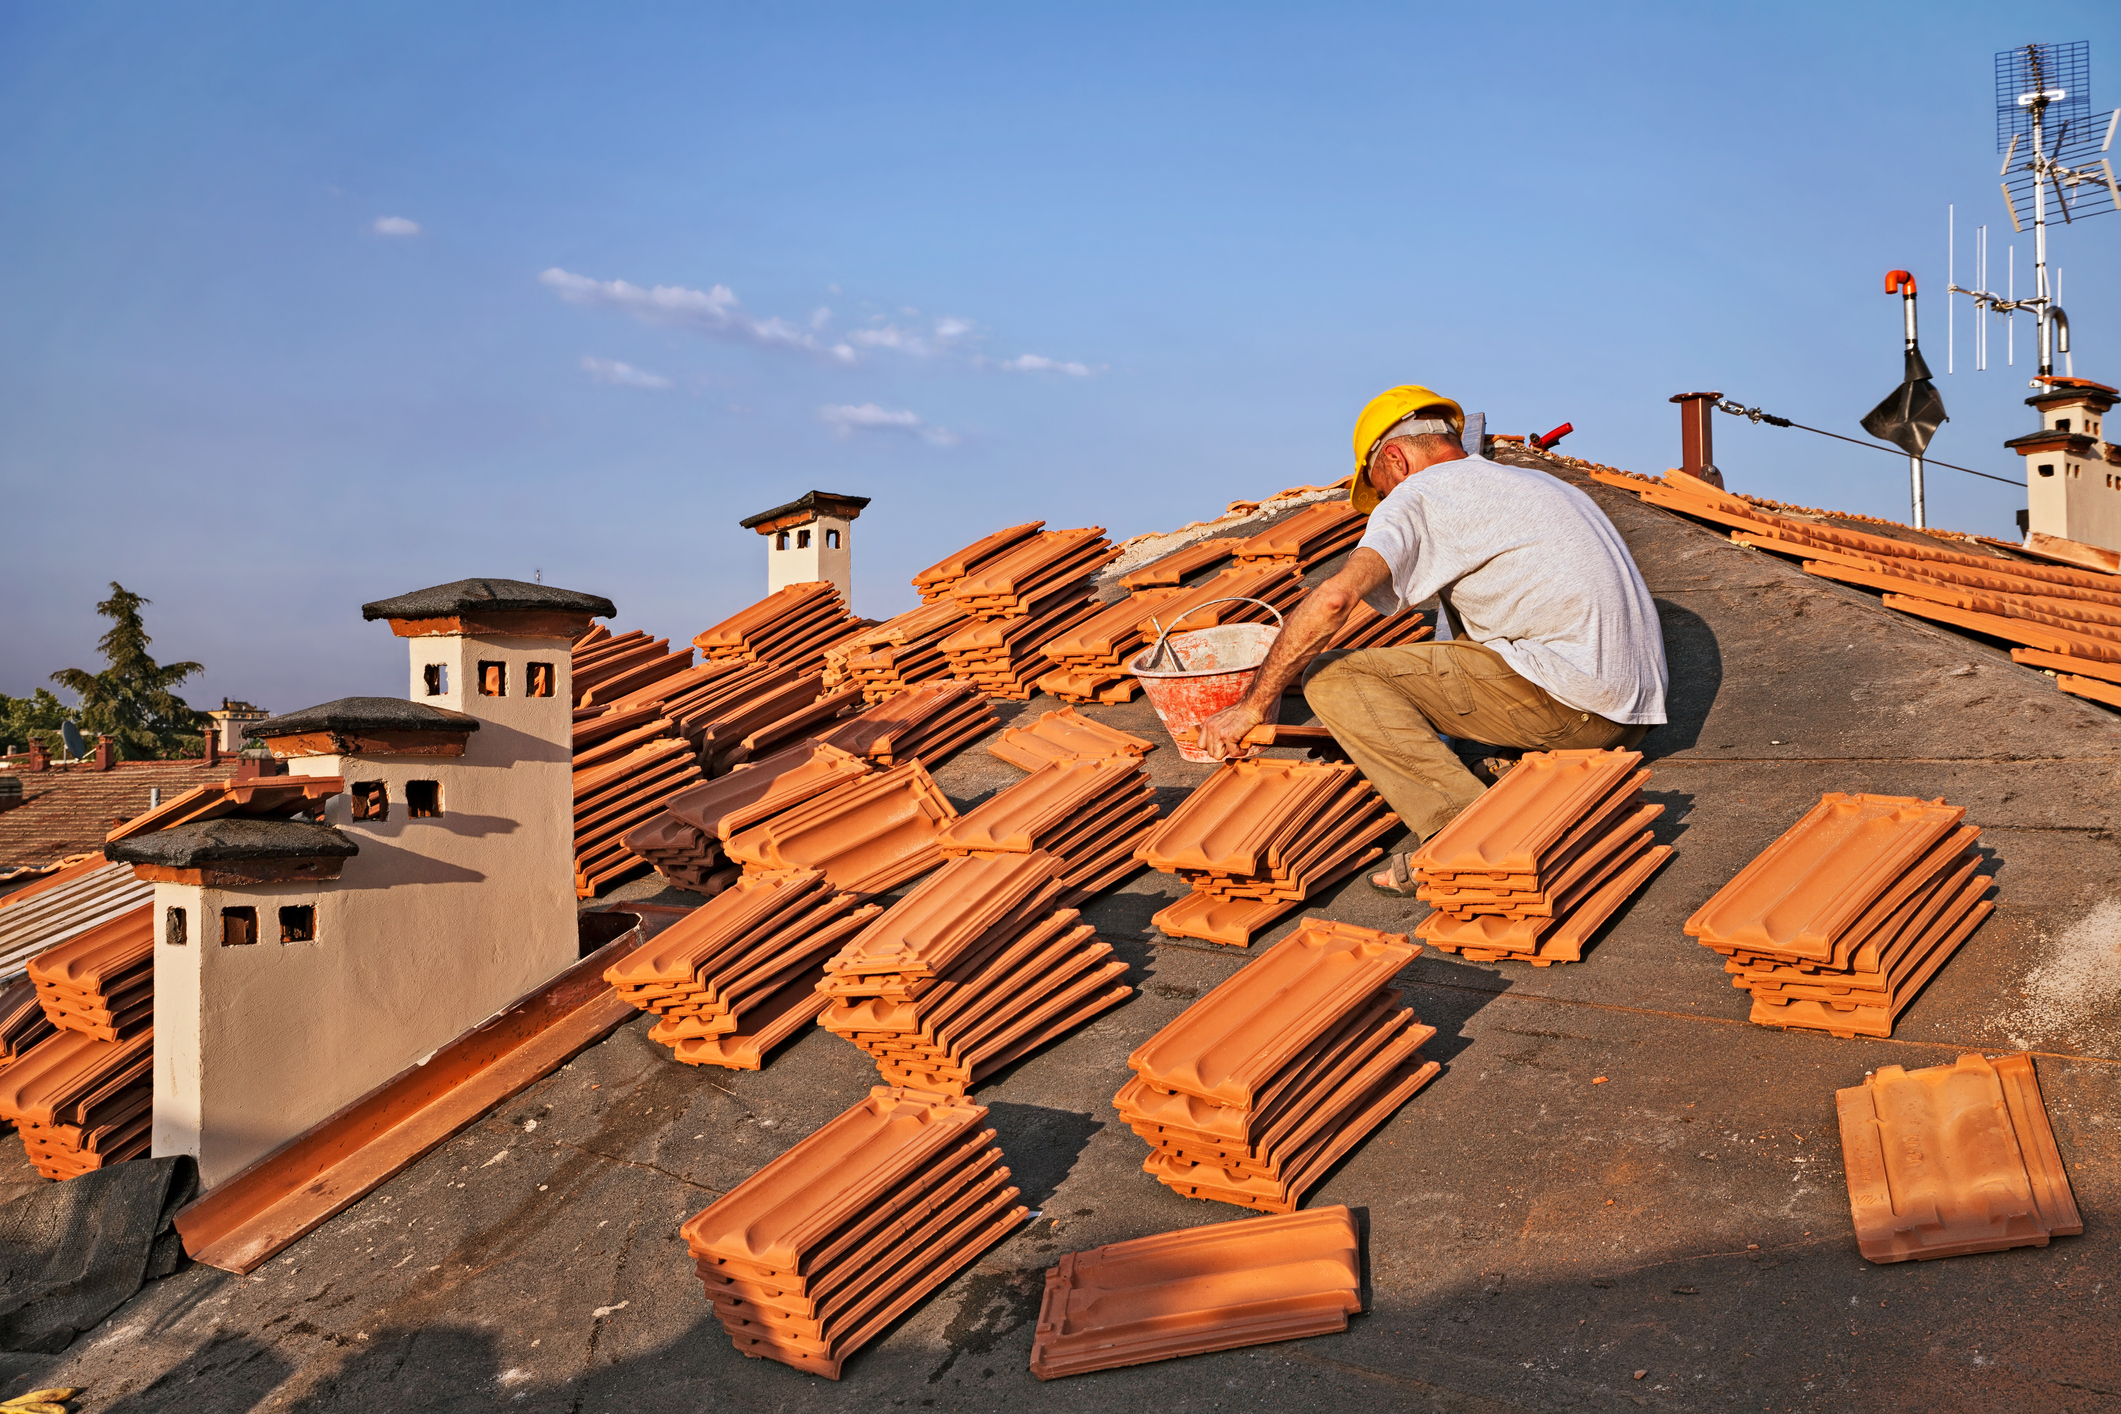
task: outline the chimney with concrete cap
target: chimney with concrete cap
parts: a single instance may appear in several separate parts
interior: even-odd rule
[[[2121,447],[2103,436],[2103,419],[2118,399],[2116,389],[2081,378],[2048,378],[2044,389],[2025,400],[2041,417],[2041,430],[2008,440],[2005,445],[2024,459],[2028,487],[2026,531],[2111,551],[2121,550]]]
[[[575,963],[579,950],[573,873],[570,642],[616,610],[608,600],[544,585],[480,578],[363,605],[365,619],[386,620],[410,650],[410,697],[350,697],[243,725],[250,745],[263,744],[288,778],[337,778],[317,820],[207,819],[105,846],[156,886],[154,1154],[193,1154],[208,1188],[463,1034]]]
[[[792,584],[820,581],[831,582],[851,606],[851,523],[870,502],[870,498],[837,494],[813,490],[796,500],[742,520],[740,524],[766,538],[768,553],[768,594]]]

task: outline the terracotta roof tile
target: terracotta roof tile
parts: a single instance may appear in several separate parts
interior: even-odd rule
[[[1098,759],[1121,755],[1139,758],[1156,748],[1157,744],[1084,717],[1070,707],[1044,713],[1031,725],[1008,727],[987,750],[998,758],[1031,772],[1052,761]]]
[[[1213,990],[1128,1057],[1128,1064],[1160,1088],[1195,1095],[1222,1105],[1249,1106],[1260,1088],[1287,1062],[1420,954],[1404,937],[1314,918]]]
[[[956,811],[917,760],[836,787],[742,831],[725,842],[726,854],[747,866],[747,872],[819,867],[836,888],[871,895],[886,891],[934,867],[941,859],[936,840],[940,827],[956,817]]]
[[[1361,1306],[1362,1244],[1349,1209],[1338,1206],[1284,1216],[1258,1218],[1167,1233],[1066,1255],[1048,1273],[1031,1349],[1030,1370],[1043,1379],[1343,1330]]]
[[[1028,1217],[989,1143],[994,1132],[974,1130],[988,1111],[961,1098],[880,1086],[864,1100],[816,1131],[687,1222],[681,1230],[718,1317],[739,1351],[838,1379],[846,1358]]]
[[[2015,1055],[1992,1061],[1967,1053],[1953,1063],[1910,1072],[1898,1065],[1882,1066],[1861,1085],[1836,1092],[1846,1175],[1860,1250],[1867,1259],[1881,1263],[2047,1244],[2050,1237],[2082,1233],[2082,1224],[2039,1092],[2031,1056]]]
[[[956,584],[980,567],[991,563],[1044,528],[1044,521],[1035,521],[996,531],[914,575],[911,584],[927,603],[949,594]]]
[[[33,956],[109,921],[153,899],[154,884],[138,879],[130,865],[109,863],[98,856],[0,900],[0,978],[21,973]]]
[[[28,979],[35,985],[39,1002],[53,1026],[112,1042],[128,1040],[153,1026],[153,906],[144,904],[39,954],[28,965]]]

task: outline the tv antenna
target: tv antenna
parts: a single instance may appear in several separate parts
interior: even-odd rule
[[[1986,226],[1977,235],[1979,289],[1966,289],[1948,281],[1948,293],[1970,296],[1976,309],[1977,367],[1986,368],[1986,314],[2030,312],[2036,320],[2038,373],[2035,388],[2054,378],[2054,354],[2063,354],[2066,373],[2071,373],[2068,317],[2059,303],[2059,279],[2051,286],[2046,252],[2050,199],[2065,224],[2121,208],[2121,195],[2108,154],[2121,121],[2121,110],[2094,115],[2089,104],[2089,42],[2024,45],[1995,54],[1998,149],[2004,153],[2002,190],[2014,229],[2022,234],[2029,222],[2034,236],[2034,288],[2030,297],[2016,298],[2014,251],[2006,295],[1988,290]],[[1955,232],[1950,233],[1950,260],[1955,261]]]

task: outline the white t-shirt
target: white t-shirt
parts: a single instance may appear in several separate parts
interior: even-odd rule
[[[1497,652],[1515,671],[1567,705],[1624,724],[1663,724],[1667,678],[1659,620],[1648,589],[1619,534],[1589,496],[1549,474],[1471,457],[1429,466],[1404,481],[1374,509],[1361,545],[1383,557],[1392,578],[1366,598],[1371,607],[1388,614],[1439,596],[1456,615],[1465,636]]]

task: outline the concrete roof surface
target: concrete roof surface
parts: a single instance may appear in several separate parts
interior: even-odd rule
[[[1340,1334],[1038,1383],[1026,1368],[1044,1270],[1064,1252],[1247,1214],[1178,1196],[1140,1171],[1148,1150],[1110,1106],[1134,1048],[1308,915],[1409,932],[1428,908],[1347,882],[1286,917],[1247,952],[1163,939],[1148,923],[1185,885],[1145,872],[1084,910],[1134,972],[1138,996],[975,1090],[1035,1219],[852,1358],[838,1384],[736,1354],[700,1291],[678,1224],[867,1092],[877,1073],[863,1052],[815,1028],[750,1072],[687,1068],[649,1040],[646,1014],[494,1112],[244,1280],[198,1265],[153,1284],[61,1356],[0,1356],[0,1398],[42,1385],[86,1385],[96,1411],[300,1409],[745,1410],[1276,1410],[1330,1405],[1479,1413],[1620,1409],[2094,1411],[2121,1399],[2121,1124],[2121,899],[2121,723],[1987,645],[1959,637],[1550,463],[1553,468],[1595,497],[1628,541],[1659,604],[1672,673],[1671,720],[1644,740],[1658,840],[1678,853],[1573,966],[1538,969],[1424,953],[1396,978],[1445,1070],[1311,1191],[1308,1206],[1348,1203],[1368,1230],[1367,1311]],[[2000,905],[1880,1042],[1753,1026],[1717,955],[1680,932],[1693,910],[1830,789],[1947,798],[1980,826]],[[2043,1249],[1876,1267],[1856,1253],[1833,1097],[1879,1066],[1944,1064],[1965,1050],[2030,1050],[2087,1230]],[[1212,769],[1180,762],[1145,701],[1079,712],[1161,744],[1144,763],[1167,809]],[[1022,776],[975,745],[933,773],[961,809]],[[1005,722],[1059,703],[995,704]],[[652,877],[620,886],[618,899],[657,896]]]

